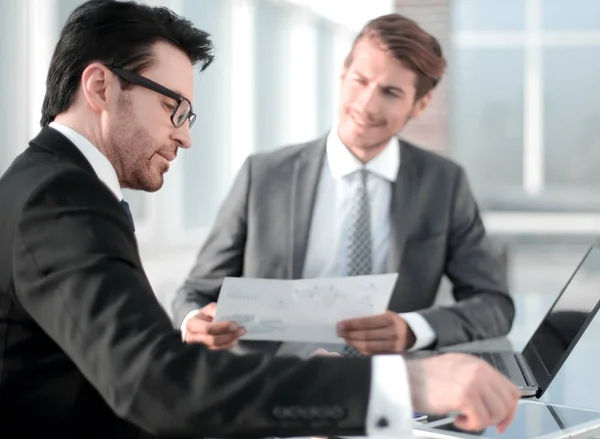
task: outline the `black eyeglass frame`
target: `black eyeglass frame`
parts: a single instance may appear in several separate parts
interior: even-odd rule
[[[185,97],[143,76],[131,71],[119,67],[111,66],[105,66],[126,81],[132,84],[140,86],[163,95],[174,100],[176,104],[171,112],[170,119],[173,125],[177,128],[182,127],[186,120],[189,120],[189,128],[192,127],[196,119],[196,115],[193,111],[192,103]],[[185,100],[189,105],[189,113],[185,119],[178,125],[174,118],[180,105]]]

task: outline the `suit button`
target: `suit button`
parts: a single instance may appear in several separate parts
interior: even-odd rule
[[[297,413],[298,417],[304,420],[308,420],[311,419],[310,414],[310,409],[306,407],[297,407]]]
[[[319,408],[315,407],[311,407],[308,409],[308,413],[309,419],[313,420],[316,419],[320,419],[321,417],[321,411]]]
[[[387,419],[388,418],[382,417],[378,419],[376,426],[379,428],[385,428],[389,426],[389,423]]]
[[[342,407],[337,405],[332,407],[331,412],[331,416],[334,420],[339,421],[345,418],[346,414],[346,410]]]
[[[288,419],[296,419],[300,417],[300,408],[296,406],[292,406],[287,409]]]
[[[284,415],[284,411],[282,407],[281,406],[277,406],[273,408],[272,413],[274,417],[278,419],[282,419]]]

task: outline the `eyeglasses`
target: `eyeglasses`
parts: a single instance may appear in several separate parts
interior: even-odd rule
[[[123,79],[128,82],[148,89],[163,95],[174,100],[176,103],[171,113],[170,119],[173,125],[178,128],[182,126],[188,119],[190,129],[196,120],[196,115],[192,110],[192,104],[187,98],[145,77],[133,72],[118,67],[106,66],[112,71]]]

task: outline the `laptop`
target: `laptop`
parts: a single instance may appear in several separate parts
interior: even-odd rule
[[[510,379],[520,388],[522,397],[541,397],[554,379],[596,314],[600,305],[600,240],[590,247],[538,327],[521,352],[468,352],[485,360]]]

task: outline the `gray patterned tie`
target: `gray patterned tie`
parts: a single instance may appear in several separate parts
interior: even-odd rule
[[[368,171],[361,169],[355,177],[349,221],[346,252],[347,256],[347,275],[350,276],[372,274],[372,244],[370,224],[370,213],[369,200],[367,190],[367,183]],[[346,344],[343,351],[344,356],[356,357],[361,355],[356,349]]]

